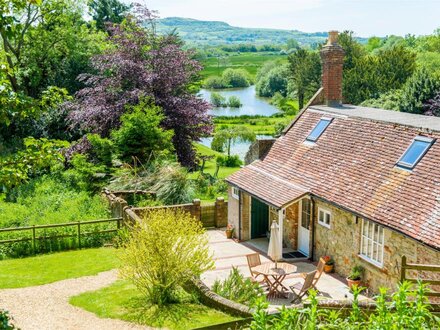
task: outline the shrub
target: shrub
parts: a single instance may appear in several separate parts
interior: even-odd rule
[[[121,275],[135,284],[151,303],[161,305],[171,303],[175,301],[177,291],[193,277],[198,277],[204,272],[213,268],[214,264],[210,255],[207,237],[200,221],[194,218],[188,213],[181,210],[174,211],[166,209],[151,211],[145,215],[144,221],[137,223],[131,232],[129,239],[124,245],[121,256],[122,264]]]
[[[242,69],[233,69],[229,68],[224,71],[222,75],[222,79],[225,86],[235,88],[244,87],[248,87],[252,82],[252,80],[249,74],[246,70]]]
[[[204,87],[208,89],[221,89],[226,87],[221,77],[220,77],[213,76],[209,77],[205,80]]]
[[[227,105],[226,98],[222,95],[220,93],[212,92],[210,98],[210,100],[211,104],[215,107],[226,107]]]
[[[226,156],[219,155],[216,160],[217,164],[221,166],[228,167],[238,167],[242,165],[243,163],[240,159],[238,155]]]
[[[88,161],[87,156],[82,154],[74,154],[71,159],[70,163],[72,167],[66,171],[63,172],[63,177],[71,186],[81,190],[92,192],[100,191],[105,181],[108,170],[105,165],[96,165]]]
[[[131,111],[121,116],[121,127],[117,130],[112,132],[112,138],[117,148],[119,154],[122,159],[126,161],[131,161],[133,156],[141,160],[145,160],[150,156],[152,152],[172,149],[172,144],[171,140],[173,135],[173,130],[162,130],[161,125],[165,117],[163,114],[162,109],[149,103],[148,100],[141,100],[140,104],[127,108]]]
[[[0,309],[0,329],[5,330],[12,330],[17,328],[12,324],[11,323],[12,319],[10,316],[8,311]]]
[[[87,139],[89,140],[92,147],[91,154],[90,152],[89,157],[96,163],[101,163],[108,167],[112,166],[113,150],[113,144],[111,140],[105,138],[101,138],[98,134],[88,134]]]
[[[232,267],[228,277],[223,281],[216,280],[213,285],[212,290],[216,293],[223,297],[236,302],[250,306],[254,306],[256,302],[257,298],[262,297],[264,298],[264,294],[263,290],[257,282],[253,282],[250,278],[244,278],[243,274],[236,267]]]
[[[235,108],[239,108],[243,105],[242,104],[240,100],[237,96],[230,96],[227,103],[229,107]]]

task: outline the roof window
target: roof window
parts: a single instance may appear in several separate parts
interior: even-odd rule
[[[421,136],[417,136],[412,142],[411,144],[405,152],[401,157],[397,163],[398,166],[408,169],[413,169],[425,154],[431,146],[436,140],[429,138]]]
[[[320,120],[314,128],[307,137],[306,140],[312,142],[316,142],[318,139],[329,125],[331,122],[333,118],[321,118]]]

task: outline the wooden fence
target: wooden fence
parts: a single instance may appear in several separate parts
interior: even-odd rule
[[[435,285],[440,285],[440,280],[433,278],[412,278],[407,277],[407,271],[418,271],[429,272],[432,276],[432,273],[440,273],[440,265],[434,265],[420,264],[408,263],[406,256],[403,256],[401,266],[401,282],[408,281],[412,283],[416,283],[419,281],[426,284]],[[428,291],[427,296],[440,297],[440,292],[434,291],[429,293]]]
[[[0,233],[15,232],[19,232],[27,231],[31,232],[32,236],[27,237],[10,239],[4,240],[0,240],[0,244],[15,243],[17,242],[32,241],[32,246],[34,251],[36,251],[36,242],[41,240],[57,238],[76,237],[78,242],[78,248],[81,248],[81,236],[96,234],[110,233],[118,231],[121,227],[122,223],[122,218],[113,218],[109,219],[105,219],[86,221],[81,221],[57,224],[37,225],[23,227],[9,228],[0,229]],[[38,236],[36,231],[43,229],[58,228],[60,227],[76,227],[76,234],[71,234]],[[116,228],[89,232],[83,232],[81,228],[89,225],[103,223],[113,223],[114,221],[116,224]]]

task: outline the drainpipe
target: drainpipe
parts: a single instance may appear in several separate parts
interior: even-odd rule
[[[241,221],[242,215],[241,217],[242,211],[242,194],[240,189],[239,191],[239,201],[238,199],[239,205],[239,216],[238,214],[239,220],[238,218],[239,225],[238,236],[238,240],[241,241],[242,233],[242,226]]]
[[[312,247],[309,260],[310,259],[312,261],[314,260],[315,248],[315,201],[313,197],[314,196],[310,196],[311,202],[311,214],[312,232]]]

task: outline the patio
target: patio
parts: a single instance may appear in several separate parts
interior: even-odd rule
[[[264,253],[248,243],[238,243],[231,239],[227,239],[223,230],[216,229],[208,231],[210,246],[215,263],[215,269],[204,273],[201,278],[208,286],[212,286],[216,279],[223,280],[227,278],[233,266],[237,267],[246,277],[250,277],[250,274],[247,262],[246,255],[257,252],[260,254],[262,264],[272,262]],[[343,278],[335,274],[327,274],[323,273],[317,285],[320,292],[319,299],[351,300],[353,296],[350,292]],[[308,261],[298,261],[293,264],[297,266],[297,273],[309,272],[316,269],[316,264]],[[291,306],[291,301],[294,297],[292,292],[287,299],[278,298],[269,300],[270,308],[276,308],[282,305]],[[301,281],[301,278],[287,278],[282,282],[287,287]],[[359,300],[368,300],[368,297],[362,295]]]

